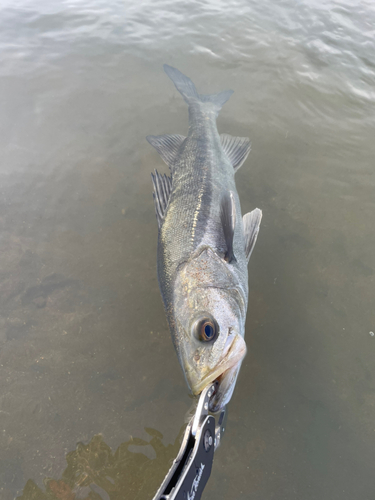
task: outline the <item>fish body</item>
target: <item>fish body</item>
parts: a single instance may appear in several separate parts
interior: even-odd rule
[[[258,234],[262,214],[259,208],[241,218],[240,203],[235,184],[235,173],[245,160],[250,150],[250,141],[246,138],[236,138],[225,134],[219,135],[216,124],[216,118],[223,104],[229,99],[233,91],[225,91],[215,95],[199,95],[190,79],[174,68],[165,65],[164,69],[189,106],[189,128],[187,137],[176,135],[146,137],[170,167],[171,176],[153,174],[155,208],[159,227],[157,260],[158,280],[174,345],[188,385],[193,394],[199,394],[205,386],[214,381],[220,382],[211,409],[216,412],[230,400],[242,360],[246,353],[246,345],[244,339],[248,294],[248,279],[247,264]]]

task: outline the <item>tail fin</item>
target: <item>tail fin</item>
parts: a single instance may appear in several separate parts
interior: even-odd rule
[[[207,95],[199,95],[192,80],[183,74],[177,69],[165,64],[164,69],[166,73],[173,82],[178,91],[179,91],[188,105],[192,104],[194,102],[211,102],[215,107],[218,112],[234,92],[231,90],[227,90],[217,94]]]
[[[180,92],[186,102],[189,104],[189,100],[190,102],[192,97],[200,101],[200,97],[196,89],[194,84],[191,79],[184,75],[178,70],[164,63],[164,70],[169,77],[173,82],[178,91]]]

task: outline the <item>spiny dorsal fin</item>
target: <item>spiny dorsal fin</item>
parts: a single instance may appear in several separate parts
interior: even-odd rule
[[[221,201],[221,207],[220,214],[227,250],[225,255],[225,259],[229,264],[232,260],[236,260],[233,251],[233,243],[235,226],[236,218],[236,211],[235,207],[234,196],[231,191],[224,195]]]
[[[240,168],[245,161],[250,151],[251,147],[250,140],[244,137],[234,137],[228,134],[220,134],[221,141],[223,149],[230,161],[233,166],[235,172]]]
[[[248,262],[256,242],[259,231],[261,221],[262,217],[262,211],[257,208],[252,211],[247,213],[243,216],[243,221],[245,241],[245,252]]]
[[[166,174],[162,175],[155,170],[155,174],[151,174],[154,190],[153,195],[155,206],[155,211],[159,229],[160,229],[166,210],[168,206],[172,183],[172,178]]]
[[[175,134],[173,135],[169,135],[153,136],[151,135],[146,137],[147,141],[156,149],[162,158],[169,167],[172,167],[177,156],[179,148],[185,139],[182,135]]]

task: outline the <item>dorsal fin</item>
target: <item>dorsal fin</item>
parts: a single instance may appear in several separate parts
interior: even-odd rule
[[[250,140],[245,137],[234,137],[228,134],[220,134],[221,141],[222,147],[224,151],[228,157],[230,161],[233,166],[235,172],[240,168],[245,161],[250,151],[251,147]]]
[[[147,141],[156,149],[166,164],[170,167],[172,167],[177,156],[179,148],[184,140],[186,140],[184,136],[177,134],[172,135],[168,135],[154,136],[151,135],[146,137]]]
[[[230,191],[224,195],[221,201],[220,214],[227,250],[225,255],[225,259],[229,264],[232,260],[236,260],[234,255],[233,248],[233,243],[235,226],[236,218],[236,211],[233,193]]]
[[[245,241],[245,252],[248,262],[256,242],[259,231],[261,221],[262,217],[262,211],[257,208],[252,211],[247,213],[243,216],[243,221]]]
[[[155,206],[155,211],[159,229],[160,229],[166,210],[168,206],[172,183],[172,178],[166,174],[162,175],[155,170],[155,174],[151,174],[154,190],[153,195]]]

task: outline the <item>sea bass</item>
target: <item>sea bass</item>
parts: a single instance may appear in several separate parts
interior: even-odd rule
[[[221,108],[234,91],[228,90],[214,95],[200,95],[192,81],[175,68],[164,64],[164,69],[188,105],[189,115],[188,136],[176,135],[148,136],[147,140],[159,153],[170,169],[170,176],[159,174],[156,170],[152,176],[158,231],[157,268],[159,285],[174,345],[188,385],[194,395],[198,395],[210,382],[217,381],[218,387],[210,411],[218,411],[228,403],[232,395],[241,364],[246,352],[244,337],[248,295],[248,276],[247,265],[258,235],[262,212],[257,208],[242,218],[239,198],[236,189],[234,175],[244,162],[250,151],[250,139],[217,133],[216,119]]]

